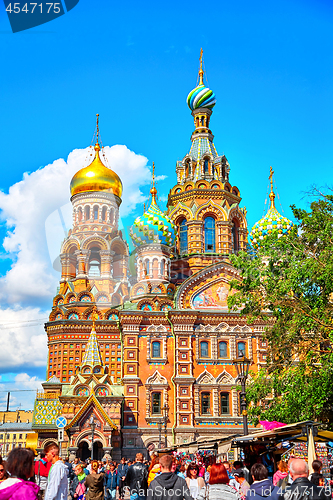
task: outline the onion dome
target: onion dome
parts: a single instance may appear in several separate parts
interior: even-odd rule
[[[211,109],[215,106],[216,102],[216,98],[214,92],[205,86],[203,82],[203,78],[204,72],[202,68],[202,58],[203,52],[201,48],[200,57],[199,82],[199,85],[192,90],[189,94],[187,98],[187,103],[189,107],[192,111],[198,108],[203,107]]]
[[[99,132],[98,125],[98,114],[97,116],[97,141],[94,148],[95,150],[95,158],[89,166],[83,168],[76,173],[72,179],[70,185],[71,197],[79,193],[95,191],[102,191],[112,193],[120,198],[122,194],[122,182],[118,175],[112,170],[104,165],[100,158],[99,151],[101,150],[98,139]]]
[[[168,216],[161,211],[157,205],[156,198],[157,191],[154,185],[154,181],[155,177],[154,172],[155,167],[153,162],[153,186],[151,190],[152,200],[150,207],[148,209],[143,215],[136,218],[132,227],[131,227],[129,232],[135,246],[139,246],[154,243],[159,243],[168,246],[172,246],[175,244],[176,234],[176,227]]]
[[[200,107],[203,107],[211,109],[215,106],[216,102],[216,98],[214,92],[202,84],[198,86],[190,92],[187,98],[187,103],[189,107],[192,111]]]
[[[273,191],[273,184],[272,177],[274,172],[271,167],[270,175],[271,191],[269,196],[271,204],[269,209],[266,215],[255,224],[252,229],[249,236],[252,246],[256,249],[258,249],[261,241],[262,241],[270,235],[275,235],[279,238],[282,236],[290,233],[292,229],[293,225],[292,221],[281,215],[277,210],[274,203],[275,195]]]

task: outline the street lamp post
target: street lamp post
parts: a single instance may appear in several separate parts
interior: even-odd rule
[[[161,418],[158,422],[159,436],[159,449],[161,449],[162,437],[162,421]]]
[[[94,437],[94,432],[96,424],[95,424],[93,416],[92,415],[89,421],[89,422],[91,429],[92,433],[92,437],[91,446],[92,446],[91,451],[91,460],[93,460],[93,453]]]
[[[248,376],[249,368],[252,361],[244,356],[242,356],[233,360],[233,363],[236,367],[238,377],[237,377],[240,382],[241,386],[240,401],[240,405],[243,418],[243,431],[244,435],[248,435],[248,422],[247,415],[246,392],[246,381]]]
[[[165,448],[167,448],[167,430],[168,412],[169,408],[166,402],[163,407],[162,407],[164,423],[164,430],[165,444]]]

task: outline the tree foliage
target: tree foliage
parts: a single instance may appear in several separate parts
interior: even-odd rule
[[[258,374],[248,392],[248,400],[252,401],[250,415],[253,419],[264,418],[289,422],[309,418],[328,421],[332,417],[333,395],[332,349],[333,345],[333,195],[318,195],[312,202],[309,211],[291,206],[297,223],[289,235],[278,238],[270,237],[263,241],[258,252],[242,252],[232,257],[232,263],[240,272],[242,280],[231,282],[234,293],[229,296],[228,303],[230,308],[241,310],[241,314],[246,315],[249,324],[261,318],[267,322],[266,337],[269,344],[267,370]],[[272,400],[266,398],[271,394],[275,395]]]

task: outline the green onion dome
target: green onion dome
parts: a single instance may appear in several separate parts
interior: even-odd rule
[[[130,229],[130,235],[135,246],[139,246],[154,243],[160,243],[167,246],[174,246],[177,232],[176,227],[168,216],[163,213],[156,204],[156,188],[151,189],[152,195],[152,202],[148,210],[143,215],[136,218],[133,225]]]
[[[280,214],[277,210],[274,205],[274,199],[271,198],[271,206],[268,211],[266,215],[255,224],[252,229],[249,236],[251,244],[255,249],[259,248],[261,242],[270,235],[276,235],[278,238],[291,232],[293,224],[290,220]]]

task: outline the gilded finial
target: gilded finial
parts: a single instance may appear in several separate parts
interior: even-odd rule
[[[153,161],[152,172],[152,190],[151,188],[150,192],[152,195],[152,204],[156,204],[156,197],[157,191],[155,187],[155,165]]]
[[[271,203],[271,208],[275,208],[275,201],[274,203],[275,198],[275,194],[273,190],[273,176],[274,172],[272,168],[272,166],[270,166],[270,173],[269,177],[271,189],[269,196]]]
[[[199,61],[200,61],[199,78],[199,85],[203,85],[203,77],[204,73],[203,68],[203,49],[201,48],[200,52],[200,56]]]
[[[98,151],[100,150],[99,139],[99,115],[97,112],[96,117],[96,139],[95,150]]]
[[[145,214],[145,201],[144,203],[143,206],[144,204],[143,210],[143,214]]]

